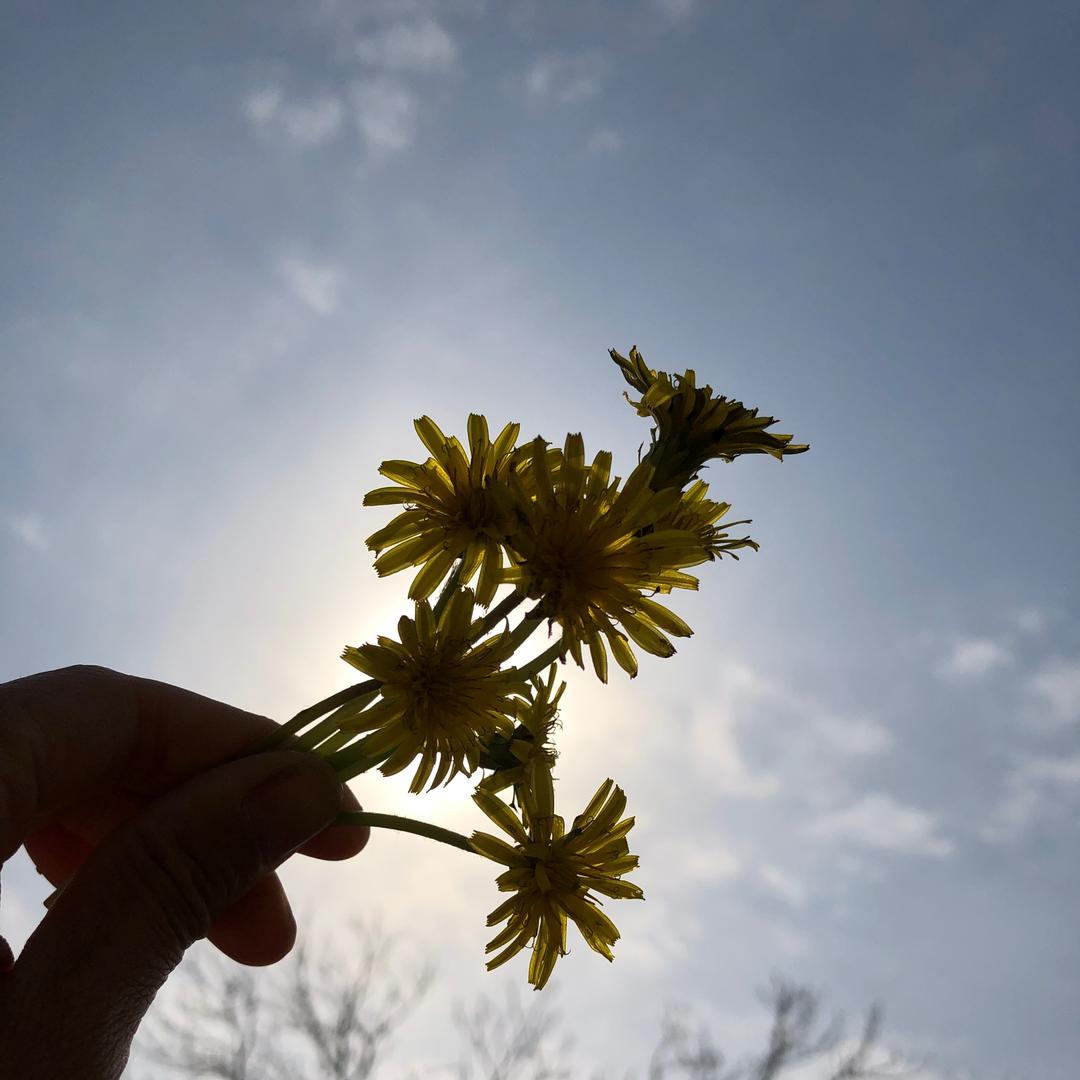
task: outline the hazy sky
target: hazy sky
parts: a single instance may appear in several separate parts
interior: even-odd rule
[[[609,446],[625,474],[647,429],[626,405],[605,349],[637,344],[653,367],[684,369],[776,417],[813,451],[784,463],[747,458],[706,475],[763,544],[760,554],[703,568],[701,592],[673,602],[697,632],[669,662],[645,657],[638,680],[569,675],[558,799],[571,815],[607,774],[628,789],[647,902],[612,907],[623,936],[612,968],[579,944],[550,987],[588,1058],[640,1069],[665,1000],[689,1002],[735,1050],[754,1044],[762,1020],[752,992],[775,970],[814,983],[850,1012],[882,1000],[892,1041],[945,1075],[1069,1080],[1080,1055],[1080,643],[1075,426],[1079,406],[1080,10],[1075,3],[640,0],[633,3],[425,0],[87,5],[9,0],[0,15],[0,229],[0,679],[83,660],[161,678],[282,718],[352,680],[338,652],[390,628],[405,605],[406,578],[376,581],[363,541],[387,516],[360,506],[381,458],[420,456],[410,419],[425,412],[459,434],[471,410],[555,440],[581,429],[589,452]],[[446,1061],[449,1000],[526,981],[523,961],[483,974],[484,917],[496,898],[488,866],[406,837],[380,835],[354,865],[292,867],[290,881],[320,925],[375,912],[434,959],[443,978],[401,1050],[402,1060]],[[466,781],[418,801],[392,782],[356,781],[364,804],[475,828]],[[21,941],[45,892],[24,860],[5,870],[3,927]]]

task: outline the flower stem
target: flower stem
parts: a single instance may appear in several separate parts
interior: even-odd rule
[[[371,827],[387,828],[426,837],[468,852],[475,853],[468,838],[462,834],[428,823],[401,816],[363,811],[341,812],[335,820],[335,825],[367,825]]]
[[[538,674],[554,661],[561,660],[566,650],[566,643],[564,638],[560,636],[560,639],[531,661],[518,669],[518,673],[524,678],[529,678]]]
[[[301,711],[285,724],[278,728],[250,752],[255,753],[264,752],[275,748],[309,724],[319,719],[326,714],[355,699],[378,689],[381,684],[377,680],[369,679],[344,689]]]
[[[458,558],[438,597],[433,609],[433,616],[436,623],[453,594],[458,588],[464,567],[464,558]]]
[[[297,749],[312,750],[337,733],[344,719],[353,718],[371,703],[378,695],[378,688],[351,701],[329,714],[297,738]]]
[[[524,594],[515,591],[506,597],[482,619],[477,621],[470,630],[470,642],[476,641],[484,636],[512,611],[523,602],[525,598]]]
[[[390,755],[373,756],[367,753],[369,735],[356,742],[328,754],[325,759],[343,782],[382,763]]]
[[[511,651],[516,651],[533,633],[544,622],[538,606],[526,614],[515,628],[511,632],[509,644],[513,647]]]

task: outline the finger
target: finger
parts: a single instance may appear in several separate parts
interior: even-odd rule
[[[255,886],[212,920],[208,938],[217,948],[238,963],[254,966],[263,966],[277,962],[289,952],[295,942],[296,924],[281,882],[274,872],[256,882]],[[28,838],[25,847],[38,871],[58,888],[65,887],[93,852],[93,846],[60,824],[51,824]]]
[[[153,995],[192,942],[208,934],[213,919],[251,892],[257,881],[337,815],[342,787],[326,765],[310,755],[281,752],[242,759],[204,773],[161,798],[116,831],[94,851],[32,935],[4,985],[5,998],[0,1023],[0,1046],[34,1046],[34,1062],[22,1062],[27,1075],[116,1077],[121,1073],[131,1038]]]
[[[27,834],[64,807],[86,803],[104,791],[125,790],[132,794],[155,795],[249,747],[275,727],[270,721],[177,688],[96,668],[75,667],[34,676],[0,685],[0,787],[7,812],[0,820],[0,863],[10,856]]]
[[[276,963],[289,953],[295,943],[297,927],[286,893],[277,874],[272,873],[257,881],[253,887],[214,918],[207,937],[218,949],[236,962],[251,966],[264,966]]]
[[[295,940],[296,926],[284,889],[276,875],[271,874],[213,920],[208,938],[221,951],[237,962],[254,966],[263,966],[277,962],[290,950]],[[26,839],[25,847],[38,871],[57,887],[65,886],[90,856],[102,837],[94,834],[100,829],[105,836],[113,831],[112,821],[123,822],[132,816],[138,808],[125,804],[112,811],[100,810],[94,816],[93,842],[85,837],[85,829],[74,830],[58,822],[50,823]],[[356,854],[368,840],[367,827],[330,827],[303,845],[299,852],[322,859],[344,859]]]
[[[88,804],[103,795],[123,793],[134,797],[133,805],[167,790],[203,770],[230,759],[255,746],[277,728],[273,721],[170,685],[124,675],[103,668],[73,667],[0,684],[0,798],[6,810],[0,821],[0,864],[19,848],[25,837],[65,808]],[[366,840],[366,828],[343,828],[311,851],[321,858],[344,859],[360,850]]]
[[[55,886],[62,886],[70,880],[92,851],[92,845],[59,823],[50,823],[25,839],[25,848],[38,872]]]
[[[312,839],[300,849],[302,854],[323,860],[338,861],[347,859],[359,853],[367,845],[370,835],[369,826],[332,826]],[[345,785],[341,811],[358,811],[362,808],[354,793]]]
[[[122,823],[140,811],[149,800],[117,793],[94,803],[69,809],[25,839],[24,844],[38,868],[55,885],[60,885],[70,878],[96,845]],[[357,855],[368,842],[370,830],[367,826],[331,826],[303,846],[298,853],[323,860],[338,861]],[[362,809],[354,794],[346,787],[342,804],[342,811],[354,811]],[[72,852],[57,865],[52,850],[58,844]]]

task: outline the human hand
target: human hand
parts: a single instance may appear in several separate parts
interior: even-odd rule
[[[0,865],[23,844],[40,871],[62,890],[16,961],[0,936],[0,1077],[97,1080],[121,1075],[136,1028],[163,982],[193,942],[206,936],[224,953],[245,964],[270,964],[288,954],[297,928],[275,868],[296,850],[321,859],[344,859],[360,851],[369,837],[366,827],[328,827],[341,808],[359,808],[328,767],[312,755],[279,751],[238,758],[275,728],[273,722],[178,688],[93,667],[73,667],[0,684]]]

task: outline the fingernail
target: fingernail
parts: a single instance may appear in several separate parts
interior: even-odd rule
[[[339,810],[343,794],[342,785],[328,765],[312,755],[291,752],[290,757],[296,759],[251,790],[244,798],[242,805],[258,844],[265,867],[274,867],[297,848],[332,822]]]

